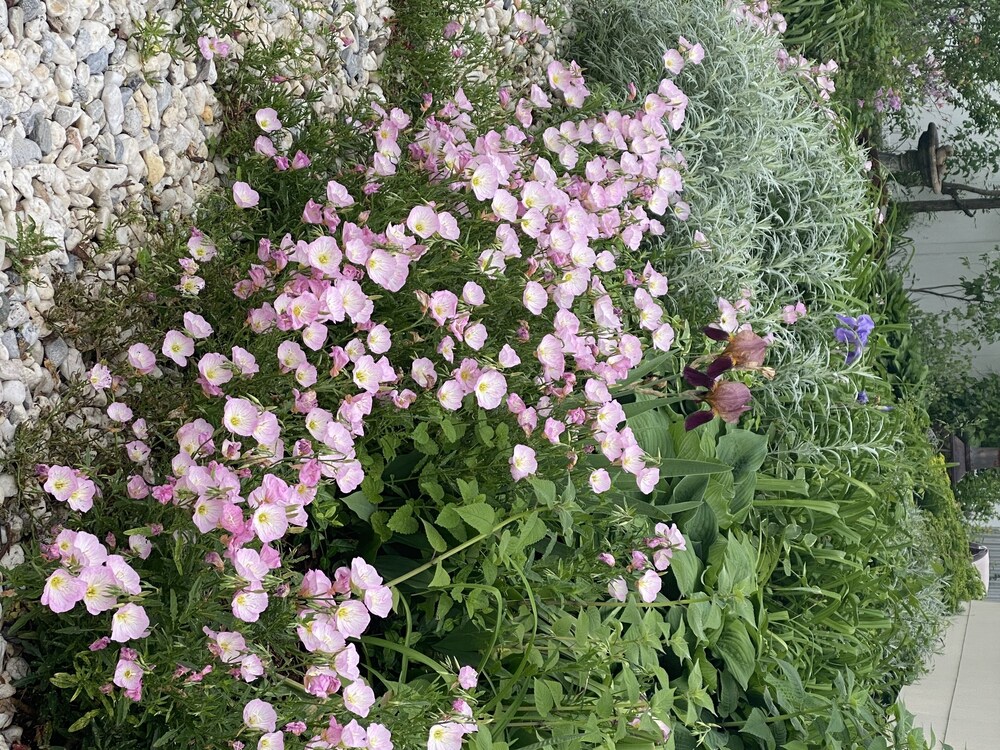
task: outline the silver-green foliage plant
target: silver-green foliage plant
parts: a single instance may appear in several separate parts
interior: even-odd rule
[[[766,363],[775,369],[775,380],[756,391],[756,415],[781,428],[779,447],[789,468],[795,457],[846,462],[861,454],[873,455],[894,442],[879,413],[857,414],[852,401],[871,375],[864,360],[847,369],[831,335],[838,323],[833,313],[859,314],[858,303],[852,296],[855,275],[868,272],[872,211],[863,174],[863,160],[850,135],[826,107],[817,88],[803,69],[791,66],[778,38],[723,3],[614,0],[607,2],[579,2],[573,7],[577,34],[566,56],[575,58],[596,78],[624,94],[631,82],[641,89],[656,76],[661,56],[680,34],[703,44],[710,52],[700,67],[687,67],[679,74],[689,96],[689,128],[677,138],[687,163],[685,182],[692,220],[662,240],[661,251],[669,260],[670,278],[680,306],[696,322],[709,323],[718,297],[747,299],[750,307],[740,321],[776,338]],[[802,300],[810,313],[793,328],[780,320],[783,307]]]

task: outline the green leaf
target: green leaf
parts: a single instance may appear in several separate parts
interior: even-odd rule
[[[665,507],[677,512],[688,507],[695,508],[702,499],[708,486],[709,480],[709,475],[700,474],[685,476],[678,480],[670,495],[671,504]],[[678,505],[687,507],[682,508],[677,508]]]
[[[471,482],[458,478],[456,482],[459,488],[461,497],[466,503],[474,503],[480,500],[479,495],[478,483],[474,478]]]
[[[692,549],[688,549],[681,551],[676,551],[672,557],[670,570],[672,570],[682,596],[689,596],[696,590],[696,586],[699,581],[702,570],[702,563]]]
[[[775,750],[776,745],[774,737],[764,715],[763,711],[759,708],[754,708],[751,713],[750,717],[746,720],[743,727],[740,731],[758,738],[765,742],[768,750]]]
[[[729,464],[732,468],[734,479],[738,480],[747,475],[756,472],[762,465],[767,456],[768,448],[767,437],[747,430],[732,430],[718,440],[716,451],[717,458]]]
[[[552,507],[556,505],[556,487],[555,483],[549,480],[534,477],[529,480],[533,488],[539,503],[546,507]]]
[[[457,506],[449,504],[442,509],[437,518],[435,523],[439,526],[450,530],[454,530],[462,526],[462,518],[456,510]]]
[[[756,653],[745,624],[740,620],[728,619],[713,649],[723,660],[729,670],[743,688],[747,690],[749,679],[754,673],[756,657]]]
[[[360,518],[364,521],[368,521],[377,508],[365,496],[363,492],[359,490],[343,498],[342,502]]]
[[[180,729],[174,729],[167,732],[156,740],[151,746],[151,748],[156,748],[165,746],[168,742],[176,737],[180,733]]]
[[[660,461],[660,477],[669,477],[722,473],[731,471],[731,467],[726,464],[717,462],[674,458],[665,458]]]
[[[102,709],[93,709],[82,716],[67,728],[69,732],[77,732],[89,725],[94,718],[102,712]]]
[[[537,513],[533,513],[521,522],[521,531],[517,541],[518,545],[523,549],[534,545],[538,542],[545,538],[548,532],[546,527],[539,517]]]
[[[431,588],[447,586],[452,582],[448,573],[444,568],[440,561],[436,566],[434,575],[428,586]]]
[[[427,539],[432,548],[437,552],[443,552],[447,550],[449,546],[447,542],[436,528],[426,520],[421,519]]]
[[[690,540],[700,542],[707,548],[714,542],[718,535],[719,525],[716,514],[708,503],[703,503],[686,522],[683,527],[686,535]]]
[[[397,509],[391,516],[386,524],[388,528],[397,533],[402,534],[414,534],[419,528],[418,520],[413,517],[413,506],[406,504]]]
[[[420,489],[424,492],[435,502],[439,502],[445,498],[445,492],[441,485],[436,481],[421,479],[419,482]]]
[[[536,677],[533,684],[534,704],[536,710],[541,718],[547,718],[551,713],[555,705],[555,699],[549,686],[550,682]]]
[[[478,750],[493,750],[494,744],[488,725],[479,722],[475,736],[475,745]]]
[[[679,401],[678,397],[667,397],[651,398],[647,400],[638,400],[624,405],[623,410],[627,418],[631,418],[653,409],[663,406],[670,405]]]
[[[493,508],[486,503],[481,502],[468,505],[456,507],[456,510],[463,520],[477,531],[483,534],[489,533],[493,528],[495,524],[495,512]]]

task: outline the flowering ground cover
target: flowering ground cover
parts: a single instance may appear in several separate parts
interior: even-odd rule
[[[892,324],[869,308],[871,217],[861,157],[826,106],[832,69],[784,54],[769,15],[701,0],[666,4],[617,1],[576,6],[570,56],[529,72],[485,44],[465,9],[428,3],[400,12],[400,45],[387,51],[387,76],[424,55],[426,76],[384,80],[384,92],[331,122],[288,95],[282,70],[248,71],[219,28],[201,27],[197,55],[216,57],[228,99],[224,150],[234,162],[228,189],[203,196],[194,226],[160,225],[143,253],[133,312],[65,409],[99,403],[110,425],[83,448],[56,414],[41,447],[20,454],[22,492],[47,496],[57,515],[39,534],[36,555],[10,576],[19,611],[11,629],[33,661],[25,686],[38,711],[40,736],[52,747],[341,748],[772,748],[924,746],[894,694],[917,673],[941,623],[941,594],[928,562],[901,444],[910,439],[877,358]],[[513,37],[524,47],[551,35],[559,20],[523,8],[513,16]],[[416,52],[405,25],[415,17],[441,31]]]

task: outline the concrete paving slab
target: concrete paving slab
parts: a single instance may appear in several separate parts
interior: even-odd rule
[[[968,605],[965,612],[954,619],[946,635],[944,651],[934,658],[931,673],[917,683],[904,689],[903,702],[916,716],[916,724],[932,731],[956,750],[1000,750],[1000,601],[977,601]]]

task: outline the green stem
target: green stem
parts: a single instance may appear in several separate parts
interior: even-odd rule
[[[487,532],[481,533],[469,540],[433,558],[427,562],[403,575],[396,578],[386,584],[390,589],[429,569],[444,560],[491,536],[506,526],[529,515],[531,511],[526,511],[509,518],[498,524]]]

